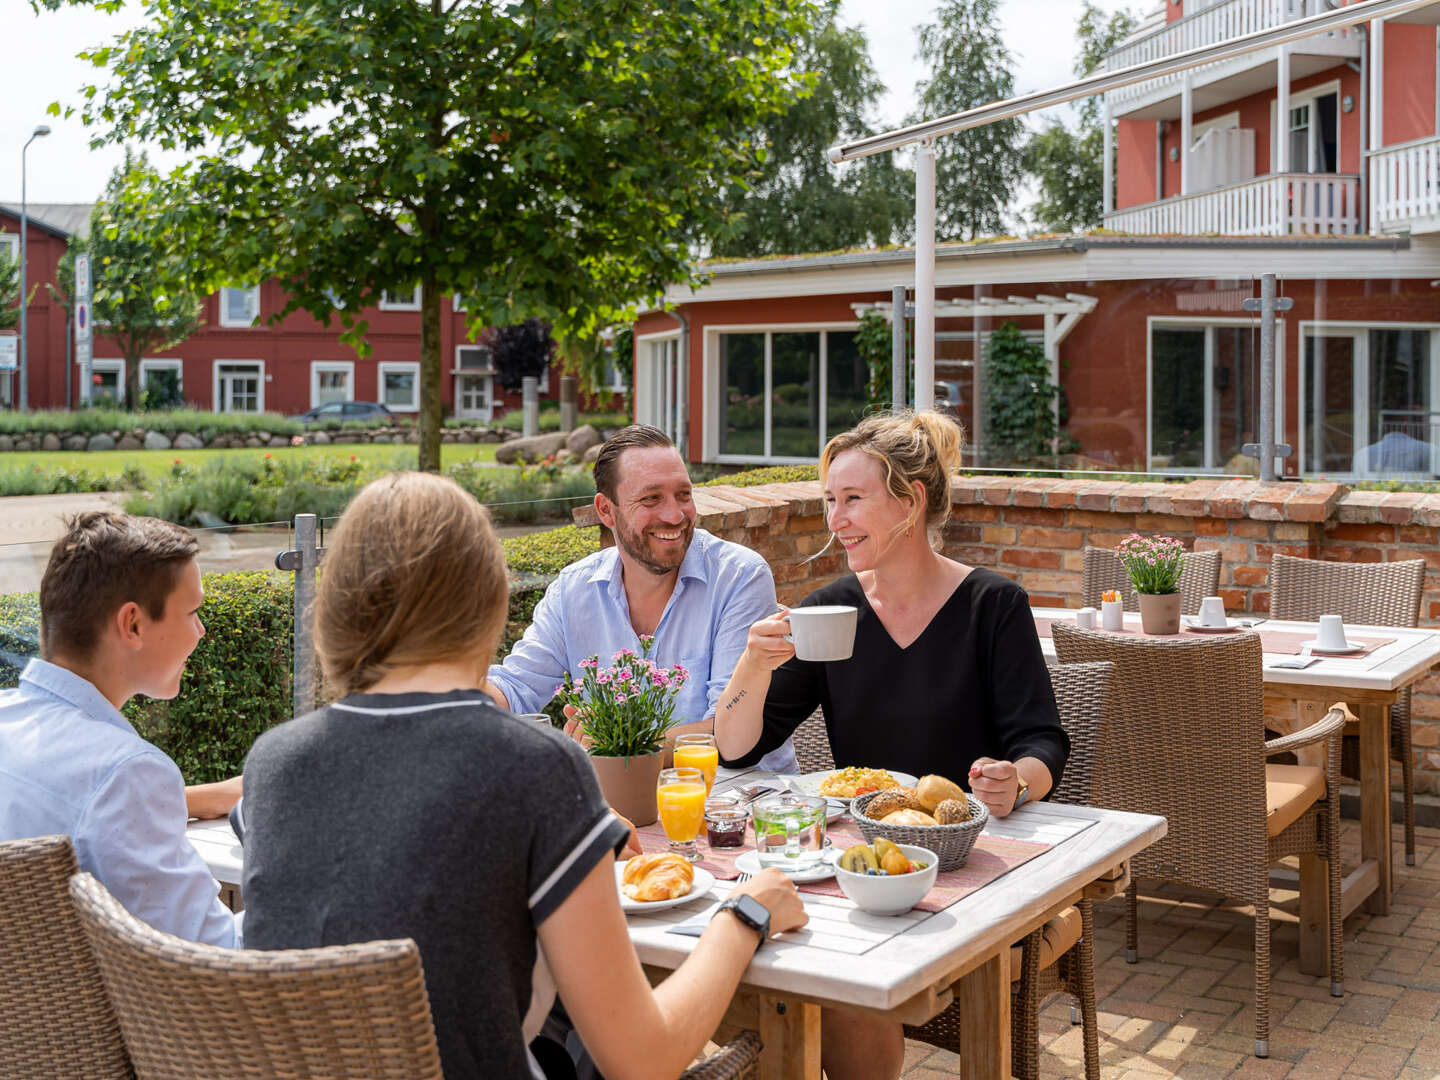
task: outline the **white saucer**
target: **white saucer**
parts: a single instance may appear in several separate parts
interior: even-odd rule
[[[1361,644],[1348,644],[1343,648],[1325,648],[1319,645],[1318,640],[1312,640],[1301,643],[1301,649],[1315,654],[1330,655],[1348,655],[1364,651],[1368,646]]]
[[[826,850],[823,862],[818,866],[803,872],[786,872],[793,882],[801,884],[824,880],[835,876],[834,869],[829,860],[830,849]],[[750,849],[736,859],[734,866],[739,873],[752,875],[757,874],[762,870],[756,850]]]
[[[1235,632],[1246,628],[1238,623],[1232,623],[1227,620],[1226,624],[1218,626],[1207,625],[1203,623],[1195,616],[1185,616],[1183,621],[1187,629],[1194,632],[1209,633],[1220,633]]]
[[[617,862],[614,867],[616,884],[622,910],[627,914],[643,913],[668,909],[705,897],[716,883],[715,877],[708,871],[698,866],[693,866],[693,878],[690,892],[681,897],[656,901],[638,901],[626,896],[622,887],[625,862]]]

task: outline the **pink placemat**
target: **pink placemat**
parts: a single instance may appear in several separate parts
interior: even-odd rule
[[[1050,849],[1054,845],[1043,842],[1001,838],[981,833],[966,862],[959,870],[939,873],[934,885],[916,909],[937,913]],[[702,837],[698,843],[703,857],[698,864],[720,880],[733,880],[740,875],[734,866],[735,860],[754,847],[752,835],[747,829],[747,843],[740,848],[711,850]],[[828,828],[827,833],[834,845],[842,850],[848,846],[866,842],[854,822],[842,821]],[[667,850],[668,842],[659,823],[637,829],[642,848],[646,853]],[[834,897],[844,897],[834,877],[797,886],[800,891]]]
[[[1298,655],[1303,652],[1303,644],[1314,640],[1314,635],[1308,632],[1236,629],[1236,633],[1259,633],[1262,643],[1264,653]],[[1336,654],[1314,654],[1329,659],[1359,659],[1381,647],[1392,643],[1398,639],[1348,636],[1349,643],[1364,646],[1363,650],[1352,653]],[[1051,638],[1051,625],[1054,619],[1036,616],[1035,621],[1038,635],[1042,638]],[[1183,628],[1178,635],[1154,635],[1150,636],[1184,637],[1217,636]],[[1143,636],[1140,630],[1128,628],[1120,631],[1100,631],[1125,636]]]

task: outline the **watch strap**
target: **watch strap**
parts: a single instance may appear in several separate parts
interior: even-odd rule
[[[1030,792],[1028,783],[1021,779],[1019,785],[1016,798],[1012,806],[1012,812],[1024,804],[1029,800]]]
[[[729,911],[744,925],[757,932],[759,938],[756,945],[756,950],[769,938],[770,914],[760,902],[748,897],[733,896],[726,899],[718,909],[717,913]],[[741,900],[748,900],[753,907],[764,913],[762,917],[756,917]]]

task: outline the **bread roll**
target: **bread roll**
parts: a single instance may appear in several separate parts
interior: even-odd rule
[[[925,812],[908,809],[903,809],[892,812],[882,819],[882,823],[892,825],[917,826],[935,826],[940,823],[933,817]]]
[[[916,788],[918,797],[925,811],[933,814],[939,803],[948,799],[956,799],[964,802],[966,797],[963,789],[948,779],[937,775],[927,775],[920,780]]]

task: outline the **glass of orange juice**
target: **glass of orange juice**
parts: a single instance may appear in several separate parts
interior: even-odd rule
[[[700,733],[680,735],[676,738],[673,754],[675,767],[699,768],[704,775],[707,796],[712,789],[719,761],[716,741],[713,734]]]
[[[700,769],[691,767],[677,767],[661,771],[657,785],[657,805],[659,818],[670,845],[671,851],[693,862],[701,858],[695,840],[703,826],[706,795],[705,775]]]

